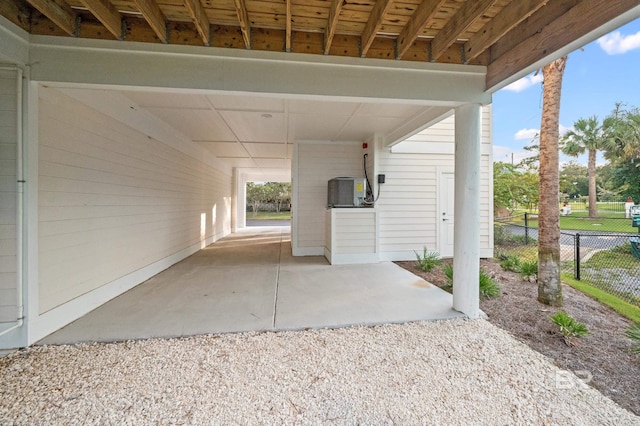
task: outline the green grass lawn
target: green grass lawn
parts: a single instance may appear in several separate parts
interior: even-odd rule
[[[250,212],[246,212],[246,220],[291,220],[291,211],[285,211],[280,213],[272,212],[255,212],[257,213]]]
[[[601,212],[598,218],[593,219],[589,218],[587,212],[573,212],[567,216],[560,216],[560,228],[563,230],[583,230],[609,232],[632,233],[637,233],[639,229],[631,226],[631,219],[625,219],[624,214],[609,212],[610,213]],[[537,216],[529,212],[529,218],[528,222],[530,227],[537,227],[538,223]],[[515,217],[512,222],[524,225],[524,215]]]

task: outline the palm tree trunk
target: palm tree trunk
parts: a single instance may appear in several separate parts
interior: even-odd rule
[[[598,215],[597,208],[596,185],[596,150],[591,148],[588,152],[588,182],[589,190],[588,188],[589,196],[589,218],[596,218]]]
[[[538,244],[538,300],[543,303],[554,306],[562,306],[562,294],[560,278],[560,236],[558,203],[559,199],[559,119],[562,79],[567,57],[565,56],[549,64],[543,68],[543,107],[540,134],[540,156]]]

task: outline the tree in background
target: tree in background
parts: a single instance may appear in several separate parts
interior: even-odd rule
[[[276,213],[280,213],[282,206],[291,203],[291,183],[279,182],[269,182],[264,185],[268,200],[268,202],[274,203],[276,207]]]
[[[565,56],[543,67],[543,105],[540,134],[540,155],[538,245],[538,300],[543,303],[554,306],[562,306],[562,293],[560,277],[560,236],[558,203],[559,199],[559,120],[562,80],[567,58]]]
[[[531,170],[522,170],[517,166],[503,162],[495,162],[493,171],[494,191],[494,209],[497,213],[500,209],[508,209],[510,215],[517,206],[527,206],[530,210],[538,204],[538,180],[537,173]]]
[[[266,189],[264,184],[248,182],[246,186],[246,192],[247,202],[252,208],[253,213],[256,214],[261,204],[267,201],[268,197]]]
[[[272,203],[275,207],[276,212],[279,213],[284,205],[288,205],[291,201],[291,183],[283,182],[273,182],[261,183],[247,182],[247,202],[251,207],[254,214],[260,210],[261,206]]]
[[[603,186],[611,190],[615,190],[624,197],[632,197],[636,202],[640,202],[640,111],[636,107],[625,109],[621,103],[616,103],[614,110],[605,120],[603,125],[607,128],[608,141],[604,155],[610,162],[607,172],[607,178]]]
[[[588,177],[588,191],[589,201],[588,203],[589,217],[593,218],[597,217],[597,197],[596,174],[596,164],[597,152],[605,149],[610,141],[607,130],[599,121],[596,115],[586,119],[582,118],[578,120],[574,123],[574,129],[566,133],[562,140],[562,150],[565,154],[576,157],[586,152],[588,153],[588,161],[587,165]]]
[[[572,161],[571,162],[564,164],[561,170],[560,169],[559,183],[560,192],[565,196],[571,198],[577,198],[584,194],[588,194],[588,171],[587,167]]]

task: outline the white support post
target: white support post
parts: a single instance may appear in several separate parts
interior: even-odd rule
[[[453,308],[465,314],[472,319],[480,317],[479,298],[480,208],[480,195],[481,121],[481,104],[466,104],[455,109],[455,166],[454,247]]]

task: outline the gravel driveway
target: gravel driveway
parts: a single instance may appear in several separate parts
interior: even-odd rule
[[[34,347],[0,359],[0,424],[309,424],[466,424],[528,424],[639,425],[640,419],[567,373],[555,367],[545,358],[486,321],[451,320],[447,321],[324,330],[213,335],[178,339],[133,341],[117,343]]]

